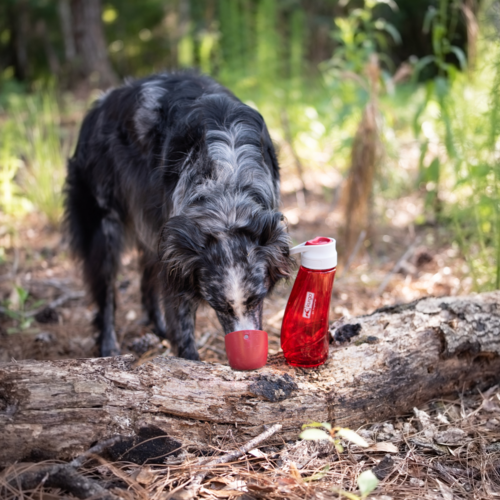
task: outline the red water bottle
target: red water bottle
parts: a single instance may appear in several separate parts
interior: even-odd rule
[[[290,254],[301,253],[301,265],[285,310],[281,331],[281,345],[286,361],[293,366],[309,368],[318,366],[324,363],[328,356],[329,343],[328,334],[328,320],[331,295],[337,262],[336,242],[333,238],[318,237],[290,249]]]

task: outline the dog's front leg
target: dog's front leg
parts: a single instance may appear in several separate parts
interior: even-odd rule
[[[165,310],[167,329],[167,336],[171,343],[174,351],[178,357],[193,360],[200,360],[197,350],[194,336],[196,312],[198,307],[198,302],[191,300],[179,300],[171,301],[167,298],[165,302]]]

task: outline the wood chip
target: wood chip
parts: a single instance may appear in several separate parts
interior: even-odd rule
[[[369,447],[364,449],[364,451],[380,452],[391,453],[398,453],[399,451],[398,447],[392,443],[390,442],[378,442],[374,444],[369,446]]]

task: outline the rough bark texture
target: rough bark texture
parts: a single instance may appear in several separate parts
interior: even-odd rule
[[[132,357],[54,361],[32,361],[14,362],[0,365],[0,464],[6,464],[15,460],[54,457],[66,459],[84,451],[98,441],[117,434],[127,436],[136,444],[138,435],[147,435],[147,429],[160,429],[169,436],[170,451],[180,446],[206,448],[231,435],[240,443],[263,431],[264,424],[281,423],[284,430],[273,438],[278,441],[297,438],[301,424],[312,420],[333,422],[337,425],[352,427],[404,413],[427,400],[465,390],[477,385],[484,387],[500,380],[500,292],[455,298],[430,298],[406,305],[387,308],[335,325],[334,336],[338,339],[352,337],[350,342],[332,346],[327,364],[315,370],[295,369],[285,364],[281,354],[271,357],[267,366],[255,372],[234,372],[227,366],[189,361],[173,357],[161,358],[134,368]]]
[[[117,79],[109,60],[101,18],[101,0],[71,0],[71,15],[73,22],[73,29],[76,49],[80,64],[82,75],[91,79],[93,84],[97,84],[103,87],[107,87],[117,84]]]

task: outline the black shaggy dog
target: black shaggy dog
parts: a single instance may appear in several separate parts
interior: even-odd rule
[[[215,310],[225,333],[243,329],[261,329],[263,301],[279,279],[289,277],[293,261],[289,255],[289,240],[279,211],[279,169],[274,149],[262,116],[208,77],[191,74],[161,74],[127,84],[104,95],[84,118],[75,154],[69,162],[66,184],[65,221],[73,253],[83,262],[84,278],[98,307],[96,319],[102,356],[117,355],[119,350],[114,327],[115,299],[115,280],[124,248],[135,241],[140,251],[142,272],[141,288],[143,305],[158,334],[170,341],[178,356],[190,359],[199,359],[194,338],[195,315],[199,304],[205,301]]]

